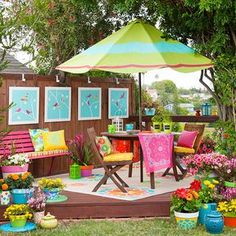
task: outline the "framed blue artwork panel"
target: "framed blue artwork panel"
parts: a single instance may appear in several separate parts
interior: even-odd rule
[[[9,87],[9,104],[13,104],[13,106],[9,109],[8,122],[9,125],[31,124],[37,124],[39,121],[39,87]]]
[[[109,88],[108,101],[108,107],[109,105],[108,114],[109,112],[108,117],[110,119],[117,117],[122,118],[128,118],[129,114],[128,112],[129,110],[128,104],[129,100],[129,89],[127,88]]]
[[[101,88],[87,87],[79,87],[78,90],[78,120],[94,120],[101,119]]]
[[[53,122],[70,121],[71,119],[71,88],[69,87],[45,87],[45,122]]]

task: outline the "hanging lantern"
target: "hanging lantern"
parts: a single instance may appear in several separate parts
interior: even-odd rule
[[[211,104],[207,103],[203,104],[202,105],[202,115],[205,116],[211,115]]]
[[[114,118],[116,119],[112,119],[112,124],[115,125],[116,129],[116,132],[120,132],[123,131],[123,119],[119,118]]]

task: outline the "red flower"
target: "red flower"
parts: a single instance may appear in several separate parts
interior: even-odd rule
[[[184,198],[182,199],[186,198],[187,192],[187,190],[183,188],[179,188],[181,189],[177,189],[174,194],[180,198]]]
[[[201,188],[201,181],[197,180],[194,180],[190,185],[190,189],[195,190],[197,193]]]

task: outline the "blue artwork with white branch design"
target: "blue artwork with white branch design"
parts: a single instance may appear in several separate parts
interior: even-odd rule
[[[39,119],[39,88],[37,87],[9,87],[9,104],[13,104],[9,110],[8,124],[10,125],[27,124],[34,124],[38,123]]]
[[[128,118],[128,113],[129,109],[128,105],[129,97],[129,92],[128,88],[109,88],[109,118],[117,118],[115,117],[124,118]]]
[[[71,119],[71,88],[69,87],[45,87],[45,122],[53,122],[70,121]]]
[[[90,120],[101,119],[101,88],[85,87],[81,87],[79,88],[78,89],[78,120]]]

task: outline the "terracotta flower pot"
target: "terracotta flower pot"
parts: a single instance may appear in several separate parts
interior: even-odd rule
[[[92,175],[92,173],[93,165],[90,165],[86,166],[81,166],[81,176],[84,177],[88,177]]]
[[[224,225],[230,227],[236,227],[236,216],[234,217],[228,217],[224,216]]]

